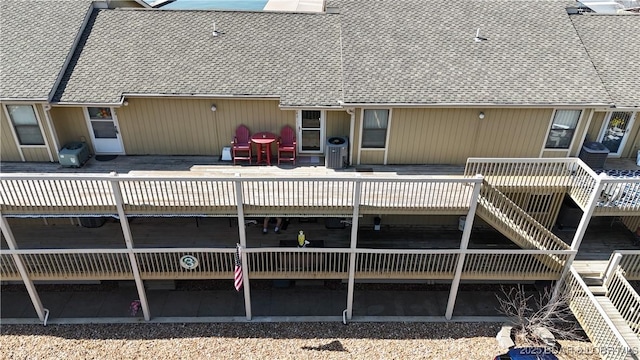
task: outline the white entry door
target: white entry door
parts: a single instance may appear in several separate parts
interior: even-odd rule
[[[96,154],[124,154],[124,147],[119,133],[117,120],[114,113],[111,108],[103,107],[88,107],[86,110],[86,116],[95,150]]]
[[[630,134],[630,130],[634,121],[635,113],[631,112],[618,111],[609,113],[604,123],[599,136],[598,141],[608,148],[610,152],[609,155],[613,157],[617,157],[621,156],[625,144]]]
[[[325,125],[325,111],[321,110],[299,110],[297,116],[297,143],[299,153],[318,154],[322,154],[324,151]]]

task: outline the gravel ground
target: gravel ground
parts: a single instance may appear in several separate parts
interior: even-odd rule
[[[465,360],[490,359],[506,350],[499,347],[495,337],[502,324],[474,323],[352,323],[347,325],[332,323],[209,323],[205,324],[160,324],[78,325],[1,325],[0,359],[62,359],[66,360],[83,359],[277,359],[456,359]],[[589,343],[560,341],[564,351],[559,354],[560,359],[578,359],[583,360],[600,359],[599,355],[593,353]]]

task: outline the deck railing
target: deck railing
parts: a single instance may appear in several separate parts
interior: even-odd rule
[[[550,256],[566,258],[575,251],[436,249],[387,249],[313,248],[244,248],[247,259],[246,266],[251,278],[262,279],[345,279],[349,277],[349,260],[352,253],[356,254],[355,279],[452,279],[460,254],[466,254],[462,275],[462,279],[524,279],[557,280],[561,276],[562,264],[548,267],[542,259]],[[31,280],[99,280],[134,279],[129,254],[135,256],[141,279],[145,280],[164,279],[232,279],[235,248],[147,248],[142,249],[49,249],[3,250],[1,267],[3,278],[16,280],[21,278],[11,256],[15,254],[20,255]],[[182,262],[185,257],[189,258],[187,263]],[[190,268],[186,264],[196,264]]]
[[[604,184],[594,214],[602,216],[620,216],[635,212],[640,212],[640,178],[631,179],[627,178],[622,178],[602,177],[601,180]]]
[[[634,332],[640,337],[640,297],[638,294],[625,278],[624,272],[620,266],[607,279],[605,286],[607,290],[607,296],[625,321]]]
[[[471,183],[460,181],[460,177],[453,177],[438,176],[436,177],[426,177],[419,179],[367,179],[362,181],[362,190],[360,198],[361,212],[366,213],[383,209],[411,209],[416,210],[427,209],[448,211],[468,209],[471,198],[472,188]]]
[[[454,274],[459,255],[459,251],[455,250],[413,250],[369,249],[357,249],[355,272],[355,279],[382,279],[386,278],[393,279],[453,279]]]
[[[112,193],[112,189],[107,177],[103,175],[60,175],[48,174],[44,175],[22,174],[15,176],[7,174],[0,174],[0,202],[4,213],[33,214],[68,213],[92,213],[107,214],[116,212],[116,203]]]
[[[482,186],[479,199],[478,215],[491,224],[508,237],[515,241],[519,239],[518,244],[524,248],[546,250],[568,250],[570,247],[564,242],[518,206],[506,196],[485,181]]]
[[[179,209],[186,211],[194,211],[205,212],[212,208],[222,208],[234,210],[237,204],[235,196],[234,183],[230,181],[219,180],[215,181],[199,178],[182,178],[178,179],[167,178],[155,180],[118,180],[123,200],[124,208],[127,213],[134,213],[162,209],[170,212]]]
[[[571,185],[571,176],[578,166],[575,159],[569,158],[551,158],[547,159],[531,158],[468,158],[464,172],[465,176],[472,176],[480,173],[488,182],[497,187],[507,186],[512,187],[566,187]]]
[[[444,213],[462,213],[469,208],[473,185],[482,179],[459,176],[423,176],[361,177],[356,174],[352,177],[332,178],[228,178],[209,176],[205,174],[192,175],[178,174],[173,176],[145,174],[146,175],[127,175],[26,174],[0,174],[0,204],[4,215],[27,215],[36,216],[117,214],[117,204],[120,200],[127,215],[172,215],[193,214],[236,215],[238,201],[242,201],[245,214],[256,216],[275,214],[288,215],[324,214],[328,215],[351,215],[355,206],[362,206],[364,211],[378,212],[385,209]],[[357,192],[361,202],[354,204]]]
[[[104,249],[44,249],[40,250],[26,250],[2,251],[8,253],[19,253],[27,272],[32,280],[90,279],[101,280],[110,280],[133,279],[133,275],[129,259],[126,250]]]
[[[630,352],[630,348],[628,344],[604,311],[578,273],[572,268],[567,274],[564,283],[564,290],[567,295],[570,307],[574,315],[589,338],[594,345],[596,349],[602,349],[600,354],[604,360],[611,360],[626,359]]]
[[[0,255],[0,278],[6,281],[13,280],[21,280],[20,274],[12,255],[4,253],[4,251]]]
[[[235,249],[218,249],[200,248],[186,249],[134,249],[141,278],[146,280],[157,279],[200,279],[204,278],[217,279],[229,279],[234,269],[234,257]],[[194,267],[186,266],[191,264]],[[189,260],[184,260],[186,256]]]
[[[331,279],[341,279],[348,278],[348,273],[349,249],[323,248],[306,248],[302,249],[294,248],[248,248],[244,250],[247,254],[248,267],[251,278],[274,279],[308,278]]]
[[[619,264],[625,273],[625,277],[630,280],[640,280],[640,250],[620,250],[614,252],[611,257],[612,260],[616,253],[623,254]]]
[[[496,250],[490,253],[483,251],[473,251],[466,256],[462,274],[464,279],[516,279],[557,280],[560,276],[566,261],[569,257],[572,251],[528,251],[524,250],[514,251]]]
[[[573,201],[584,211],[588,205],[589,198],[597,186],[597,181],[596,179],[598,175],[588,166],[582,161],[575,160],[575,164],[574,171],[571,176],[571,186],[569,190],[569,194]]]

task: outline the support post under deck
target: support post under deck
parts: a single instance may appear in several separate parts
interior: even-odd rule
[[[242,180],[236,180],[235,183],[236,200],[237,206],[239,239],[242,250],[245,249],[247,245],[245,221],[243,205],[242,186]],[[252,317],[251,301],[250,292],[250,283],[247,258],[247,255],[245,251],[241,251],[240,254],[242,266],[243,285],[246,319],[251,321]],[[239,173],[234,176],[239,177]]]
[[[461,251],[458,258],[456,269],[450,291],[445,317],[449,321],[452,316],[458,291],[461,276],[466,254],[464,253],[467,249],[476,212],[483,177],[480,175],[476,175],[475,179],[480,179],[481,181],[474,183],[474,186],[465,223],[461,240],[460,249]]]
[[[361,192],[361,180],[356,178],[353,201],[353,210],[351,230],[350,257],[349,255],[349,270],[348,287],[347,298],[346,319],[351,321],[353,308],[355,274],[356,252],[359,222],[359,208]]]
[[[118,180],[112,180],[111,183],[112,190],[124,238],[127,248],[130,262],[135,281],[140,303],[143,312],[144,320],[149,321],[151,317],[146,292],[144,287],[144,283],[141,278],[140,273],[135,254],[133,251],[133,240],[129,222],[125,212],[123,199]],[[109,175],[117,178],[117,174],[114,172]]]
[[[21,276],[39,319],[44,322],[46,318],[45,315],[45,309],[43,306],[32,280],[30,279],[22,260],[18,254],[12,254],[12,257]],[[0,211],[0,222],[1,230],[4,235],[10,250],[17,250],[17,247],[15,239],[7,220]]]

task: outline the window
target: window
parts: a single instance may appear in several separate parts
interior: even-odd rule
[[[20,145],[45,145],[44,139],[37,119],[32,105],[7,105],[8,113],[19,141]]]
[[[581,114],[581,110],[557,110],[555,113],[551,128],[544,148],[563,149],[568,149],[570,145]]]
[[[366,109],[364,112],[362,139],[362,148],[386,148],[386,139],[389,116],[389,110],[385,109],[379,110]]]

